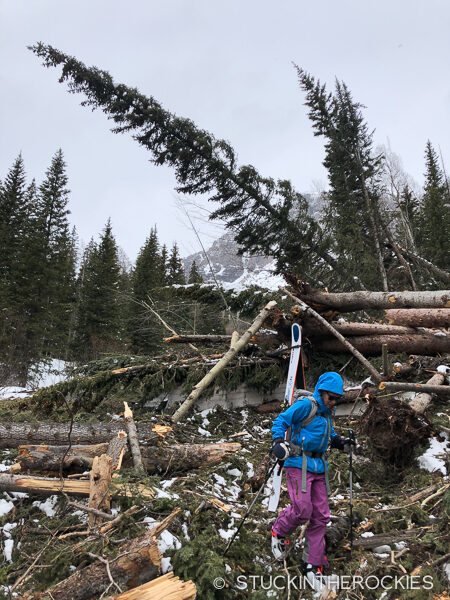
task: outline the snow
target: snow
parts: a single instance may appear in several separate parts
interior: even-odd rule
[[[213,475],[216,480],[217,483],[221,486],[226,486],[227,484],[226,480],[221,476],[215,473]]]
[[[50,386],[65,380],[66,378],[66,370],[71,364],[58,359],[53,359],[48,363],[42,362],[37,365],[34,370],[35,372],[34,376],[31,376],[27,384],[34,388],[41,388]]]
[[[251,462],[247,461],[247,477],[250,478],[254,476],[254,470],[253,465]]]
[[[34,501],[32,505],[35,506],[45,513],[49,517],[53,517],[56,513],[55,506],[58,500],[58,495],[53,495],[46,499],[45,502],[38,501]]]
[[[241,276],[232,282],[221,282],[222,287],[226,290],[232,290],[238,293],[247,289],[251,286],[255,286],[274,291],[286,285],[284,278],[280,275],[275,274],[276,262],[274,259],[271,263],[267,264],[265,268],[251,271],[247,269],[244,262],[244,271]]]
[[[237,530],[237,528],[233,528],[235,529],[227,529],[229,530],[219,529],[218,531],[219,535],[225,540],[227,541],[232,538],[232,537]]]
[[[168,572],[173,570],[170,557],[163,557],[161,560],[161,570],[162,574],[166,574]]]
[[[198,432],[205,437],[211,437],[211,433],[208,431],[200,427],[198,427]]]
[[[10,512],[14,507],[14,506],[13,502],[10,502],[4,499],[0,499],[0,517],[2,517]]]
[[[177,479],[177,477],[170,479],[161,481],[160,484],[163,489],[164,490],[170,487]]]
[[[155,498],[162,498],[175,499],[179,499],[179,495],[175,494],[170,494],[167,492],[159,488],[155,487],[153,488],[156,492]]]
[[[441,442],[435,438],[430,438],[430,445],[426,452],[417,459],[420,467],[430,472],[440,471],[445,476],[447,475],[447,471],[444,460],[437,456],[444,454],[450,450],[450,442],[448,441]]]
[[[7,464],[3,462],[1,463],[0,464],[0,472],[2,472],[9,471],[10,465]]]
[[[23,398],[30,395],[30,391],[25,388],[20,387],[16,386],[8,386],[4,387],[0,387],[0,399],[19,398]]]
[[[12,562],[12,553],[14,545],[14,540],[11,538],[9,538],[4,541],[4,554],[6,561],[11,562]]]
[[[242,472],[236,468],[231,469],[227,470],[227,473],[237,478],[242,476]]]
[[[445,365],[439,365],[437,368],[437,372],[443,374],[449,374],[450,372],[450,367]]]
[[[366,538],[374,536],[374,533],[372,532],[365,532],[361,534],[361,537],[366,537]]]
[[[183,523],[181,527],[182,527],[182,531],[184,536],[187,540],[190,540],[190,535],[189,537],[187,525],[186,523]]]

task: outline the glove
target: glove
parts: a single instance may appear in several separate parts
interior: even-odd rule
[[[271,452],[275,457],[278,461],[284,461],[289,455],[289,448],[283,437],[279,437],[274,439],[272,445]]]
[[[350,454],[350,450],[352,449],[352,452],[356,454],[357,450],[357,446],[356,439],[349,438],[345,438],[344,440],[343,438],[343,450],[348,454]]]

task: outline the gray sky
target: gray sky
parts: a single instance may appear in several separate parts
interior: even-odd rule
[[[173,171],[149,164],[149,154],[128,136],[112,135],[105,114],[80,107],[81,96],[68,94],[65,86],[58,83],[59,70],[44,68],[26,46],[40,40],[93,65],[108,70],[116,80],[138,88],[142,93],[156,97],[168,110],[189,118],[218,137],[227,139],[237,151],[241,164],[253,163],[263,175],[291,179],[300,192],[311,192],[317,184],[326,186],[322,140],[313,136],[291,60],[331,86],[335,77],[346,81],[355,99],[366,105],[365,115],[378,143],[390,143],[392,150],[401,156],[405,170],[422,184],[425,142],[429,137],[450,170],[450,89],[448,61],[450,54],[450,3],[446,0],[324,0],[248,1],[186,0],[32,0],[0,0],[0,85],[0,178],[4,177],[18,153],[22,151],[28,175],[40,181],[55,151],[61,146],[68,164],[71,219],[85,243],[102,229],[109,216],[117,239],[132,261],[155,222],[162,242],[178,241],[183,255],[199,250],[198,243],[175,202]],[[219,232],[200,223],[205,244]]]

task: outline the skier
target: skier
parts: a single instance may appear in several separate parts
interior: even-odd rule
[[[350,444],[356,445],[355,441],[348,438],[342,438],[334,431],[331,420],[334,414],[337,401],[343,394],[343,380],[337,372],[326,372],[320,376],[313,395],[300,398],[274,420],[272,429],[273,439],[271,452],[282,465],[285,460],[287,486],[292,504],[280,512],[272,527],[272,551],[275,558],[282,561],[290,547],[288,537],[299,525],[310,521],[305,533],[302,571],[309,581],[320,584],[323,567],[329,567],[325,554],[325,533],[330,514],[328,502],[329,488],[327,466],[325,453],[331,441],[331,447],[350,452]],[[289,430],[288,436],[285,440],[285,433]]]

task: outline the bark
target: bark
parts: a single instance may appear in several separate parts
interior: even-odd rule
[[[320,307],[322,309],[335,309],[341,312],[350,312],[359,310],[376,309],[387,309],[395,307],[402,308],[450,308],[450,290],[427,291],[387,292],[361,291],[338,293],[331,293],[310,289],[304,292],[302,289],[301,281],[295,286],[296,296],[307,304]]]
[[[95,457],[107,452],[108,444],[104,443],[87,446],[82,446],[76,445],[71,447],[68,452],[68,446],[23,445],[19,446],[19,453],[17,459],[21,466],[22,470],[41,471],[59,471],[61,461],[64,456],[63,472],[82,472],[91,468]]]
[[[173,422],[179,422],[187,413],[192,407],[197,399],[202,393],[212,382],[220,371],[236,356],[236,354],[247,346],[251,338],[261,327],[271,311],[276,305],[276,301],[271,301],[266,306],[259,314],[251,326],[242,336],[234,347],[230,348],[224,356],[194,388],[194,390],[177,410],[172,417]]]
[[[445,281],[450,282],[450,273],[438,267],[429,261],[410,251],[404,248],[400,248],[401,250],[406,256],[427,269],[431,271],[436,275],[442,280]]]
[[[215,465],[241,449],[241,444],[237,443],[217,443],[215,444],[197,444],[175,445],[163,447],[146,447],[142,449],[143,455],[143,464],[148,473],[153,473],[171,471],[171,472],[178,471],[184,472],[205,465]]]
[[[432,400],[432,396],[430,393],[422,392],[415,396],[415,398],[410,401],[410,407],[417,412],[421,414],[425,412]],[[445,376],[443,374],[437,373],[430,378],[427,383],[427,386],[443,386],[445,380]],[[450,387],[446,386],[449,391],[450,391]]]
[[[170,572],[138,587],[125,592],[107,600],[162,600],[166,599],[175,600],[195,600],[197,593],[195,584],[191,581],[183,581]]]
[[[377,534],[373,536],[357,539],[353,543],[354,548],[361,548],[365,549],[374,548],[385,544],[389,545],[403,540],[408,538],[415,537],[427,530],[423,528],[415,528],[415,529],[395,531],[389,533]]]
[[[141,446],[141,454],[144,467],[148,473],[166,472],[184,472],[188,470],[197,468],[203,465],[215,465],[241,449],[241,443],[216,443],[214,444],[182,444],[166,446]],[[20,446],[19,455],[17,459],[23,469],[35,471],[59,471],[61,460],[67,450],[68,446]],[[95,456],[99,456],[106,452],[106,443],[93,446],[79,446],[71,447],[77,461],[76,466],[81,465],[79,469],[85,470],[83,460],[91,466]],[[73,470],[74,466],[73,457],[69,455],[65,458],[63,467],[64,471]]]
[[[138,471],[144,471],[140,449],[138,436],[135,421],[134,423],[133,413],[129,407],[127,402],[124,402],[124,416],[126,424],[128,431],[129,438],[129,442],[133,459],[134,468]]]
[[[231,344],[232,336],[230,335],[179,335],[166,338],[163,338],[163,342],[168,343],[184,343],[193,342],[201,344]],[[277,346],[280,342],[279,338],[276,334],[264,333],[259,333],[251,337],[249,344],[265,345],[270,346]]]
[[[399,326],[422,327],[450,327],[450,308],[439,308],[437,309],[392,309],[386,310],[386,319],[391,323]]]
[[[439,381],[443,383],[445,375],[437,374],[431,378],[427,384],[399,382],[380,382],[379,389],[383,391],[408,391],[423,392],[427,395],[434,394],[444,397],[450,397],[450,386],[446,385],[442,385],[437,383]],[[423,413],[423,410],[418,411]]]
[[[388,345],[388,351],[392,353],[398,353],[402,352],[411,353],[416,353],[427,352],[427,354],[439,354],[450,352],[450,335],[444,335],[440,336],[425,334],[418,334],[411,335],[401,335],[354,336],[347,339],[357,350],[368,355],[381,355],[381,345],[385,343]],[[340,353],[348,351],[344,345],[338,340],[324,338],[316,340],[315,345],[316,349],[332,353]]]
[[[358,350],[343,337],[340,333],[335,330],[333,326],[320,315],[304,302],[294,296],[287,290],[283,287],[283,291],[287,293],[298,305],[300,305],[304,312],[312,316],[316,319],[332,333],[344,347],[356,357],[364,366],[369,372],[376,382],[381,380],[381,376],[376,370]]]
[[[93,464],[90,473],[90,484],[89,507],[104,512],[109,511],[111,506],[111,495],[108,490],[112,475],[112,458],[103,453],[100,457],[94,457]],[[89,515],[89,526],[93,527],[98,520],[97,516],[91,512]]]
[[[45,495],[59,493],[63,492],[71,496],[88,496],[90,492],[90,485],[88,480],[60,479],[28,476],[22,475],[12,475],[8,473],[0,473],[0,491],[11,491],[41,494]],[[126,485],[117,483],[113,483],[111,488],[113,493],[130,497],[132,494]],[[148,487],[143,485],[133,486],[139,494],[150,498],[154,496],[154,491]]]
[[[106,453],[112,460],[112,466],[113,470],[119,470],[121,467],[123,457],[126,452],[127,446],[127,435],[124,431],[119,432],[117,437],[113,438],[110,442],[107,449]]]
[[[157,544],[157,536],[168,526],[180,509],[177,509],[159,525],[135,539],[127,542],[118,548],[118,559],[109,559],[109,570],[112,578],[121,588],[128,587],[135,587],[154,579],[160,574],[161,562],[162,557]],[[35,600],[47,596],[55,600],[97,600],[111,583],[106,563],[97,561],[92,564],[77,571],[71,576],[45,592],[34,596]]]
[[[27,444],[68,444],[69,423],[40,422],[36,423],[22,423],[0,422],[0,448],[7,448]],[[108,442],[123,429],[123,424],[111,423],[73,423],[71,438],[73,444],[92,444]],[[153,444],[162,439],[157,425],[140,422],[138,426],[139,439]]]
[[[394,335],[413,334],[417,331],[412,327],[379,323],[345,322],[346,323],[332,321],[331,324],[336,330],[343,335],[350,336],[377,335]],[[308,336],[312,336],[329,335],[328,329],[320,323],[314,320],[309,318],[302,321],[304,334]]]

